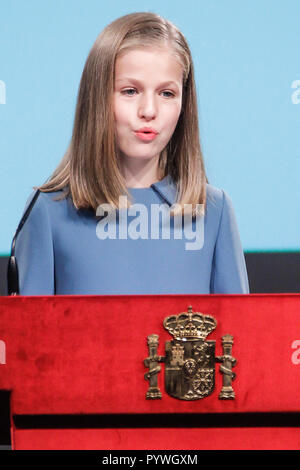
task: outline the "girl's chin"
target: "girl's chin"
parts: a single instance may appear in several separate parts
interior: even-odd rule
[[[121,159],[136,160],[145,160],[145,161],[154,159],[158,159],[159,155],[159,154],[152,155],[148,155],[142,154],[144,155],[136,154],[127,155],[123,153],[121,155]]]

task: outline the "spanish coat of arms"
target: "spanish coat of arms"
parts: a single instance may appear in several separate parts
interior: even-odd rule
[[[223,386],[219,395],[219,399],[234,399],[235,395],[232,385],[232,380],[236,377],[231,368],[236,364],[236,359],[232,357],[233,336],[229,335],[222,336],[223,355],[215,357],[215,340],[206,340],[207,336],[216,328],[217,322],[212,316],[193,311],[190,305],[188,311],[165,318],[163,324],[165,329],[172,335],[174,339],[165,343],[166,356],[157,356],[158,342],[159,336],[154,334],[148,336],[149,357],[144,360],[144,365],[150,369],[145,375],[145,379],[149,381],[149,388],[146,395],[146,399],[158,399],[162,396],[157,383],[157,375],[160,370],[159,362],[165,362],[165,390],[172,397],[183,400],[196,400],[201,399],[211,394],[215,387],[215,362],[221,362],[220,371],[223,375]]]

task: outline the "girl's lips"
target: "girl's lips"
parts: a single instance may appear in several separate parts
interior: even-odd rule
[[[140,140],[145,141],[149,141],[154,140],[157,135],[157,134],[150,132],[134,132],[135,134]]]

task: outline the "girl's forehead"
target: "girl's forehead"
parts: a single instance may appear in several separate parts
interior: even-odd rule
[[[175,53],[170,47],[153,45],[154,46],[148,46],[132,48],[125,50],[120,52],[117,57],[117,61],[124,61],[133,60],[133,58],[137,57],[145,59],[149,58],[153,59],[154,58],[159,58],[163,55],[166,59],[167,58],[175,60]]]
[[[158,75],[165,75],[171,78],[175,78],[179,81],[182,76],[182,65],[172,52],[167,48],[155,48],[151,49],[149,47],[141,49],[141,48],[124,51],[117,59],[115,65],[115,76],[119,79],[136,76],[137,79],[139,75],[143,76],[147,73],[154,72]]]

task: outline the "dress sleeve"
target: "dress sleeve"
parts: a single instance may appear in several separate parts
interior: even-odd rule
[[[234,210],[231,200],[223,189],[223,206],[220,221],[219,229],[216,242],[212,267],[211,280],[211,293],[228,294],[249,294],[249,286],[245,260],[240,238]]]
[[[43,193],[40,193],[32,208],[30,213],[16,239],[15,250],[15,254],[17,262],[19,278],[19,291],[20,295],[54,295],[55,291],[54,272],[54,260],[52,235],[50,219]],[[32,198],[31,195],[26,204],[25,209]]]

